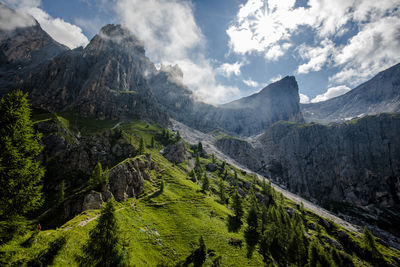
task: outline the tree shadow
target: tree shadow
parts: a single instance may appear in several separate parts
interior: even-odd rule
[[[34,259],[28,262],[27,266],[31,267],[42,266],[47,266],[52,265],[55,258],[60,250],[63,248],[66,243],[66,239],[63,235],[52,242],[50,243],[48,248],[40,252],[38,256]]]
[[[235,232],[235,233],[239,231],[242,225],[242,221],[238,218],[235,216],[233,216],[229,215],[228,218],[227,227],[228,225],[228,231],[231,232]]]

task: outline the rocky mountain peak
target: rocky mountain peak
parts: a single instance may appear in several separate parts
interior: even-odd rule
[[[145,56],[145,51],[143,43],[138,39],[126,28],[121,25],[108,24],[100,29],[99,33],[93,38],[85,49],[84,56],[91,55],[99,55],[105,51],[109,52],[113,52],[115,54],[128,54],[140,56]]]

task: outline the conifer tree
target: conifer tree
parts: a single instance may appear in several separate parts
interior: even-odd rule
[[[206,173],[204,173],[202,183],[202,191],[205,192],[209,190],[209,188],[210,184],[209,179]]]
[[[92,172],[92,174],[89,181],[89,187],[92,189],[97,190],[101,190],[102,184],[103,186],[103,180],[104,182],[102,167],[100,162],[98,162]]]
[[[241,197],[239,195],[237,190],[235,190],[233,197],[232,204],[232,208],[234,212],[235,217],[239,220],[241,220],[243,216],[244,212],[243,210]]]
[[[144,153],[144,142],[143,137],[140,137],[139,142],[138,154],[141,155],[145,154]]]
[[[61,182],[58,192],[57,197],[57,204],[59,204],[63,202],[65,198],[65,183],[64,178]]]
[[[221,204],[227,204],[227,201],[228,199],[226,195],[226,189],[224,184],[222,180],[220,179],[218,182],[218,192]]]
[[[116,266],[120,266],[122,258],[119,248],[118,226],[116,217],[115,216],[115,208],[112,200],[106,201],[106,204],[102,211],[97,224],[89,233],[89,239],[82,249],[84,255],[77,258],[81,266],[102,266],[107,267]]]
[[[11,217],[15,215],[22,215],[39,207],[42,202],[42,197],[40,181],[44,175],[44,169],[36,159],[42,149],[40,145],[41,134],[35,132],[31,118],[31,110],[26,96],[28,95],[17,89],[0,100],[0,201],[0,216],[6,215]]]
[[[245,233],[244,235],[247,246],[247,257],[249,258],[251,257],[255,247],[257,244],[259,239],[258,224],[258,218],[257,209],[252,205],[251,204],[247,219],[247,228],[245,229]]]
[[[151,148],[154,148],[155,145],[154,140],[154,136],[152,136],[151,141]]]
[[[176,138],[175,138],[177,142],[181,140],[181,136],[179,131],[177,131],[176,136]]]
[[[163,177],[161,180],[159,192],[162,193],[164,191],[165,183]]]
[[[199,140],[197,147],[197,149],[198,153],[202,154],[204,151],[203,150],[203,146],[201,142]]]

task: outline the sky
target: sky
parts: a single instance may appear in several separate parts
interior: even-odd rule
[[[294,75],[299,85],[300,101],[304,103],[323,101],[345,93],[371,78],[379,72],[400,62],[400,0],[211,0],[5,0],[0,0],[10,7],[33,16],[45,30],[56,40],[72,49],[79,46],[85,46],[101,27],[109,23],[123,24],[138,38],[144,41],[147,56],[156,64],[178,64],[184,74],[184,83],[199,97],[206,102],[218,104],[228,102],[257,92],[267,85],[288,75]],[[12,27],[13,23],[7,23],[7,27]]]

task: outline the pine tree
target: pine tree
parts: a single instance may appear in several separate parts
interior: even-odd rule
[[[206,173],[204,173],[202,183],[202,191],[205,192],[209,190],[209,188],[210,184],[209,179]]]
[[[65,198],[65,183],[64,178],[61,182],[57,195],[57,204],[59,204],[63,202]]]
[[[161,180],[159,192],[162,193],[164,191],[165,183],[163,177]]]
[[[84,245],[82,250],[84,255],[77,258],[81,266],[120,266],[121,261],[122,259],[118,243],[119,240],[118,235],[118,227],[117,220],[115,216],[115,208],[112,200],[108,200],[105,205],[98,220],[97,225],[90,231],[88,243]]]
[[[224,184],[222,180],[220,179],[218,182],[218,192],[221,204],[227,204],[227,199],[228,199],[226,195],[226,189]]]
[[[233,197],[232,204],[232,208],[234,212],[235,217],[240,220],[242,219],[244,213],[242,205],[242,201],[240,196],[237,190],[235,190]]]
[[[39,207],[42,202],[42,196],[40,182],[44,174],[44,169],[36,159],[42,149],[40,145],[41,134],[34,131],[31,116],[30,106],[27,99],[27,95],[18,90],[7,95],[0,100],[0,202],[0,216],[6,215],[11,217],[15,215],[22,215]]]
[[[259,239],[258,226],[258,218],[257,209],[252,205],[250,208],[247,219],[247,223],[248,225],[245,231],[244,235],[247,246],[247,257],[249,258],[251,257],[255,247],[257,244]]]
[[[199,140],[197,147],[197,149],[198,153],[202,154],[204,151],[203,150],[203,146],[201,142]]]
[[[179,131],[177,131],[176,136],[176,138],[175,138],[177,142],[181,140],[181,136]]]
[[[154,148],[154,144],[155,146],[154,141],[154,136],[152,136],[151,141],[151,148]]]
[[[144,141],[142,137],[140,137],[139,142],[138,154],[141,155],[145,154],[144,153]]]
[[[103,175],[102,167],[100,162],[98,162],[92,172],[92,174],[89,181],[89,187],[92,189],[97,190],[101,190],[103,185],[104,180]]]

